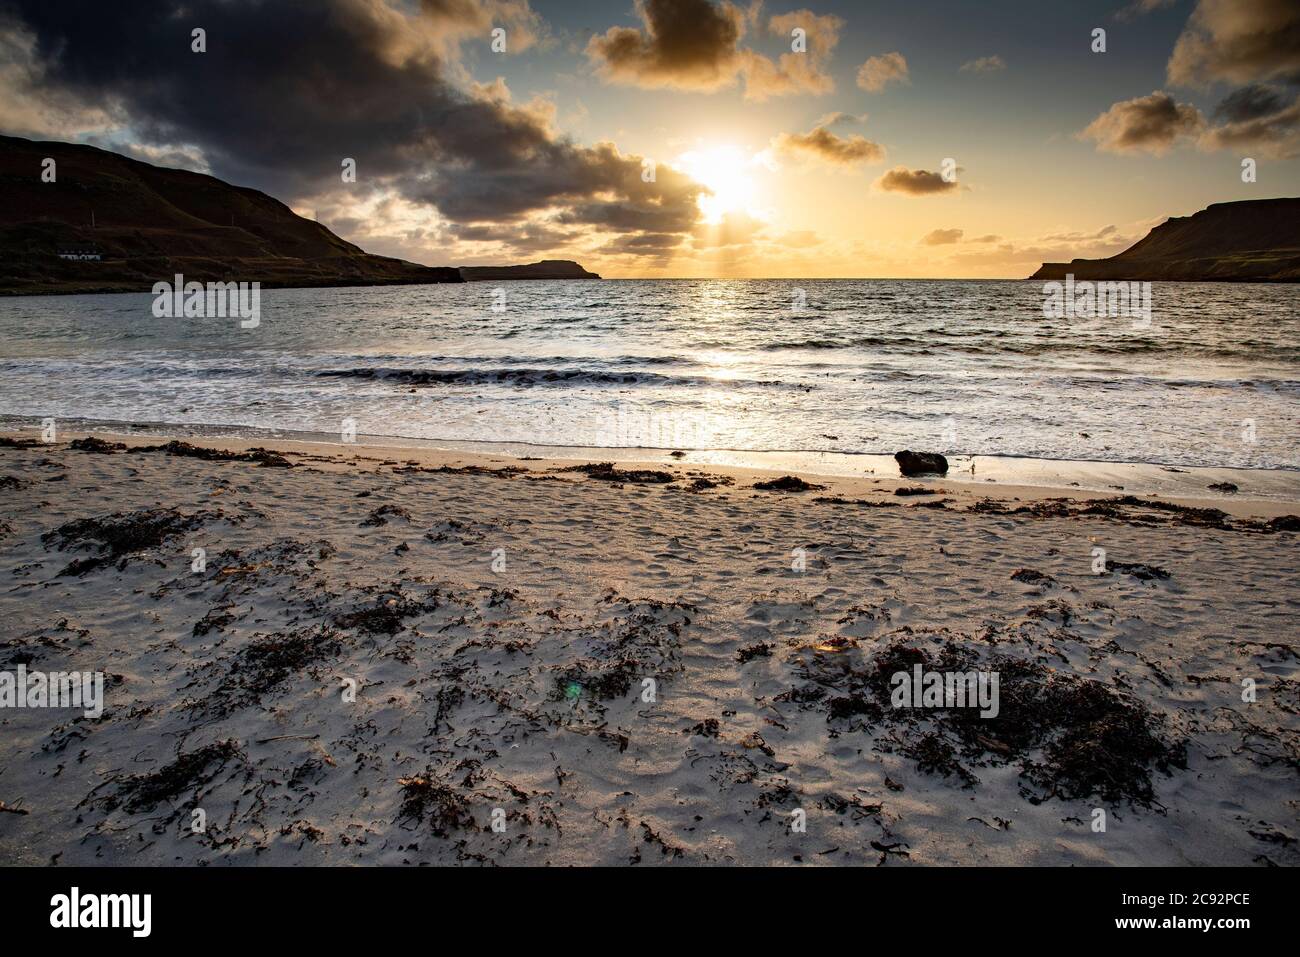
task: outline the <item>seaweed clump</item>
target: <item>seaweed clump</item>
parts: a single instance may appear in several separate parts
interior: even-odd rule
[[[758,490],[784,492],[801,492],[813,490],[823,490],[826,486],[809,483],[796,476],[787,475],[774,479],[755,483],[752,487]]]
[[[101,454],[110,454],[125,450],[127,446],[123,443],[110,442],[91,436],[71,441],[69,446],[70,450]]]
[[[378,507],[371,511],[361,523],[362,527],[378,527],[386,525],[390,518],[409,521],[411,517],[409,511],[400,506],[389,504]]]
[[[315,627],[284,635],[279,634],[260,636],[249,642],[233,655],[227,672],[214,692],[198,707],[226,715],[236,708],[253,704],[294,675],[302,673],[314,665],[338,654],[342,650],[343,644],[334,633],[322,627]]]
[[[190,443],[174,440],[162,445],[133,447],[130,451],[137,453],[163,453],[175,456],[193,458],[209,461],[229,461],[253,463],[265,467],[291,468],[294,464],[280,454],[259,447],[240,452],[196,446]]]
[[[694,606],[681,602],[669,602],[646,598],[633,600],[620,597],[611,592],[604,599],[604,603],[619,606],[623,613],[607,621],[590,633],[577,638],[571,645],[580,656],[553,669],[555,681],[552,699],[573,702],[586,698],[597,702],[626,697],[634,682],[650,677],[662,682],[681,670],[679,654],[682,641],[682,629],[690,625]]]
[[[1107,572],[1121,572],[1144,581],[1155,580],[1166,580],[1171,577],[1171,573],[1160,567],[1143,563],[1130,563],[1107,560],[1105,566]]]
[[[594,479],[619,483],[642,484],[661,484],[672,483],[677,479],[672,474],[663,470],[635,469],[628,470],[616,468],[612,462],[601,462],[568,467],[557,470],[568,472],[580,472]]]
[[[130,776],[119,783],[116,794],[106,802],[110,810],[122,804],[129,813],[152,811],[158,804],[177,798],[186,792],[194,791],[210,782],[230,761],[240,756],[239,745],[229,738],[180,755],[172,762],[154,772]]]
[[[780,697],[801,707],[823,710],[834,733],[884,726],[889,732],[880,743],[915,760],[920,771],[958,777],[967,787],[979,782],[969,764],[996,766],[1014,762],[1020,764],[1022,794],[1034,804],[1054,797],[1069,800],[1096,795],[1110,802],[1125,800],[1148,807],[1154,802],[1152,769],[1167,773],[1186,766],[1186,742],[1168,738],[1164,719],[1130,695],[1098,681],[1059,672],[1035,662],[1006,655],[985,656],[949,641],[935,655],[902,640],[892,643],[858,668],[842,656],[814,655],[803,674],[814,682]],[[895,707],[892,696],[899,672],[910,678],[918,664],[924,673],[998,675],[995,713],[984,716],[982,708],[946,700],[934,707]]]
[[[381,593],[371,604],[333,617],[333,622],[337,627],[345,629],[357,629],[372,635],[395,635],[405,628],[405,619],[437,609],[441,603],[437,591],[424,601],[413,599],[397,591]]]
[[[435,836],[447,837],[450,829],[472,829],[476,827],[467,798],[447,784],[436,781],[430,774],[400,778],[397,782],[403,793],[401,816],[423,824],[427,817]]]
[[[128,557],[156,548],[173,539],[199,528],[210,520],[220,517],[219,513],[201,511],[187,516],[169,507],[74,520],[43,534],[40,539],[45,544],[57,543],[59,550],[90,545],[98,549],[98,555],[72,561],[58,575],[81,575],[101,566],[123,561]]]

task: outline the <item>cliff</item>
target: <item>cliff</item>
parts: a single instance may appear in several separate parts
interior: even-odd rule
[[[1068,263],[1045,263],[1030,279],[1059,280],[1072,273],[1076,280],[1270,281],[1289,282],[1300,281],[1300,198],[1280,198],[1214,204],[1189,217],[1172,217],[1130,248],[1110,258],[1094,260],[1076,259]]]

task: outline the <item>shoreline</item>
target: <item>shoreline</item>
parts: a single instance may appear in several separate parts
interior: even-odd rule
[[[875,494],[891,496],[898,487],[929,487],[965,505],[980,500],[1104,499],[1137,496],[1189,507],[1219,509],[1236,518],[1272,518],[1300,511],[1300,471],[1284,469],[1178,467],[1155,464],[1062,460],[993,456],[949,456],[950,469],[946,476],[901,477],[892,456],[872,453],[762,452],[727,450],[687,450],[679,457],[664,449],[573,447],[359,435],[349,444],[323,434],[243,429],[234,435],[229,427],[135,426],[114,422],[115,428],[85,428],[81,420],[75,428],[60,428],[58,445],[86,436],[127,444],[174,440],[198,443],[226,451],[244,451],[257,447],[316,456],[362,458],[383,452],[424,467],[523,467],[543,471],[610,461],[621,467],[660,468],[686,478],[691,471],[706,470],[748,483],[789,473],[826,487],[825,494],[852,497]],[[39,427],[17,428],[0,424],[0,437],[39,438]],[[1217,492],[1206,487],[1226,481],[1239,487],[1236,493]]]

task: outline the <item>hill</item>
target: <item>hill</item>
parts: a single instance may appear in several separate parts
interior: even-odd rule
[[[1076,280],[1266,281],[1300,282],[1300,198],[1280,198],[1214,204],[1189,217],[1172,217],[1130,248],[1110,258],[1094,260],[1076,259],[1068,263],[1045,263],[1030,279],[1059,280],[1072,273]]]
[[[472,266],[460,268],[461,275],[468,281],[541,279],[601,279],[599,275],[586,270],[576,262],[565,260],[545,260],[533,264],[505,266]]]
[[[188,280],[260,281],[266,287],[408,284],[463,281],[456,268],[423,266],[398,259],[368,254],[318,223],[299,216],[281,202],[258,190],[234,186],[209,175],[159,167],[90,146],[0,136],[0,294],[148,291],[154,283],[180,273]],[[70,262],[57,254],[80,249],[101,259]],[[42,182],[43,160],[55,160],[55,182]]]

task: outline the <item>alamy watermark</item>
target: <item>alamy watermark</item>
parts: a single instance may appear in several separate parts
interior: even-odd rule
[[[260,323],[260,282],[185,282],[183,274],[175,274],[174,283],[163,281],[156,282],[151,290],[154,296],[153,315],[158,318],[240,318],[240,328],[256,328]]]
[[[98,719],[103,713],[103,692],[104,676],[102,672],[52,672],[28,671],[25,665],[19,663],[16,672],[0,671],[0,708],[82,708],[85,717]]]
[[[1073,274],[1067,274],[1064,282],[1050,281],[1043,285],[1043,316],[1050,319],[1132,318],[1134,330],[1150,328],[1152,317],[1151,282],[1107,281],[1103,282],[1081,281],[1076,283]]]
[[[68,894],[56,894],[51,899],[50,927],[58,929],[96,928],[113,928],[130,929],[134,938],[144,938],[151,935],[152,894],[106,894],[83,893],[74,885]]]
[[[981,718],[995,718],[999,712],[999,673],[984,671],[959,672],[931,670],[927,671],[917,662],[910,673],[902,670],[891,675],[891,704],[896,708],[979,708]]]
[[[709,417],[691,414],[654,412],[639,407],[619,404],[603,442],[607,447],[658,448],[688,448],[699,449],[712,447],[714,432]]]

